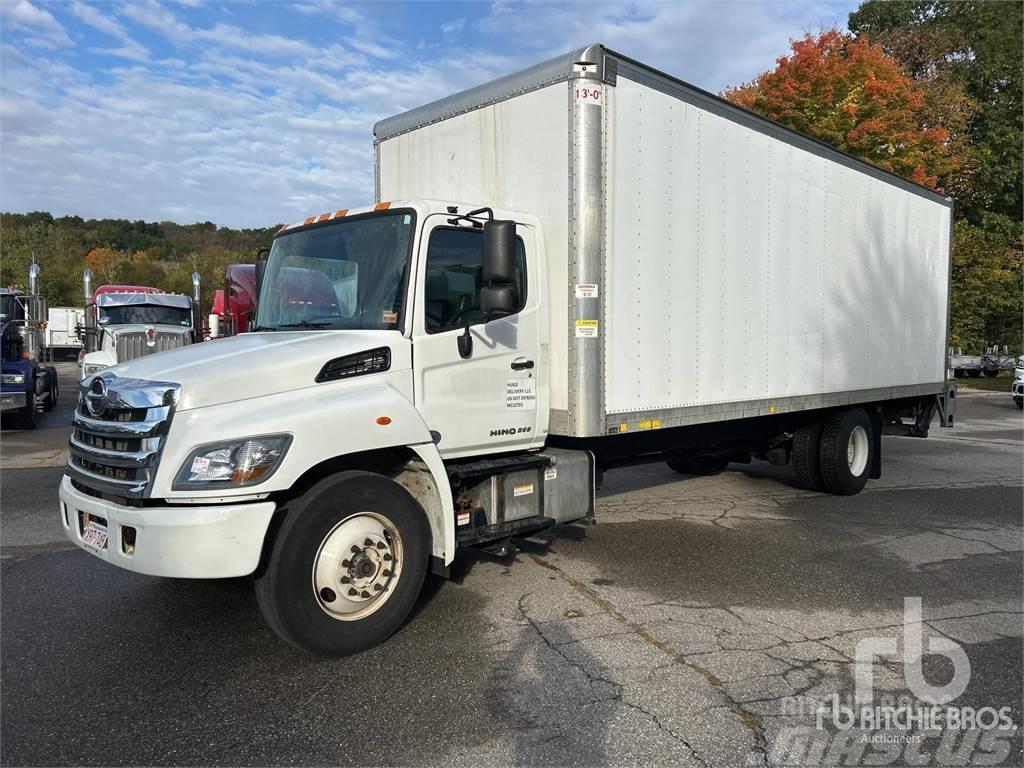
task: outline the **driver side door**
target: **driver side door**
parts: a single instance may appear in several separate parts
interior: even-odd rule
[[[541,292],[533,229],[520,224],[516,227],[516,310],[513,314],[488,321],[479,308],[484,233],[464,222],[452,226],[445,216],[435,215],[426,221],[419,260],[413,336],[416,404],[436,440],[441,455],[447,458],[527,449],[544,443],[539,414],[547,414],[548,385],[540,350]],[[458,340],[468,325],[473,349],[469,358],[461,357]]]

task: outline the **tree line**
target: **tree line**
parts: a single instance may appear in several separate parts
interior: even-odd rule
[[[224,268],[229,263],[253,263],[260,248],[267,247],[280,225],[254,229],[233,229],[206,222],[184,225],[168,222],[129,221],[121,219],[87,220],[77,216],[55,217],[44,212],[0,214],[0,285],[25,289],[29,264],[34,260],[41,266],[39,290],[51,306],[80,306],[82,302],[82,270],[88,266],[94,272],[94,286],[111,283],[154,286],[170,292],[192,294],[191,274],[196,271],[201,275],[204,309],[208,308],[215,290],[223,284]]]

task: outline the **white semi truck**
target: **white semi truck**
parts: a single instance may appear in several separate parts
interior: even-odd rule
[[[504,547],[511,538],[592,516],[603,471],[634,462],[664,460],[678,472],[713,473],[732,461],[790,462],[804,487],[850,495],[882,471],[882,433],[926,436],[934,414],[951,427],[954,392],[946,378],[951,201],[596,44],[379,123],[375,130],[377,205],[325,212],[281,229],[259,274],[259,311],[251,333],[120,364],[83,381],[60,499],[61,521],[72,541],[113,565],[150,575],[197,578],[253,576],[258,604],[272,628],[295,646],[322,656],[356,652],[384,639],[405,620],[429,571],[444,575],[460,547]]]

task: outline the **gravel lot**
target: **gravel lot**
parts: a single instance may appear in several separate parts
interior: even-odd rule
[[[956,430],[934,430],[929,440],[886,438],[884,476],[855,498],[828,497],[795,489],[788,467],[734,465],[719,477],[689,479],[656,464],[609,473],[599,498],[597,526],[560,528],[545,540],[526,543],[512,560],[461,556],[451,581],[431,580],[412,620],[388,642],[357,657],[328,662],[298,655],[263,626],[247,581],[195,582],[151,578],[119,571],[65,543],[56,510],[75,368],[62,365],[64,404],[33,433],[2,432],[2,711],[0,764],[265,765],[659,765],[746,766],[795,764],[1022,764],[1020,732],[916,732],[924,741],[882,743],[897,731],[837,731],[828,719],[816,729],[821,700],[852,694],[858,640],[891,638],[901,652],[875,658],[871,668],[876,695],[910,696],[904,634],[958,645],[970,661],[969,683],[953,706],[1005,710],[1018,726],[1022,716],[1022,418],[1006,393],[962,392]],[[925,681],[938,687],[963,670],[942,655],[928,654],[922,663]],[[924,622],[904,625],[904,598],[920,597]]]

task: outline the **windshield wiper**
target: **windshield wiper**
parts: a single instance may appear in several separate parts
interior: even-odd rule
[[[273,328],[276,330],[287,328],[298,328],[323,329],[333,324],[332,321],[322,321],[318,322],[309,320],[304,320],[296,322],[278,325]]]
[[[261,326],[255,325],[250,328],[250,332],[271,331],[277,330],[272,326]]]

